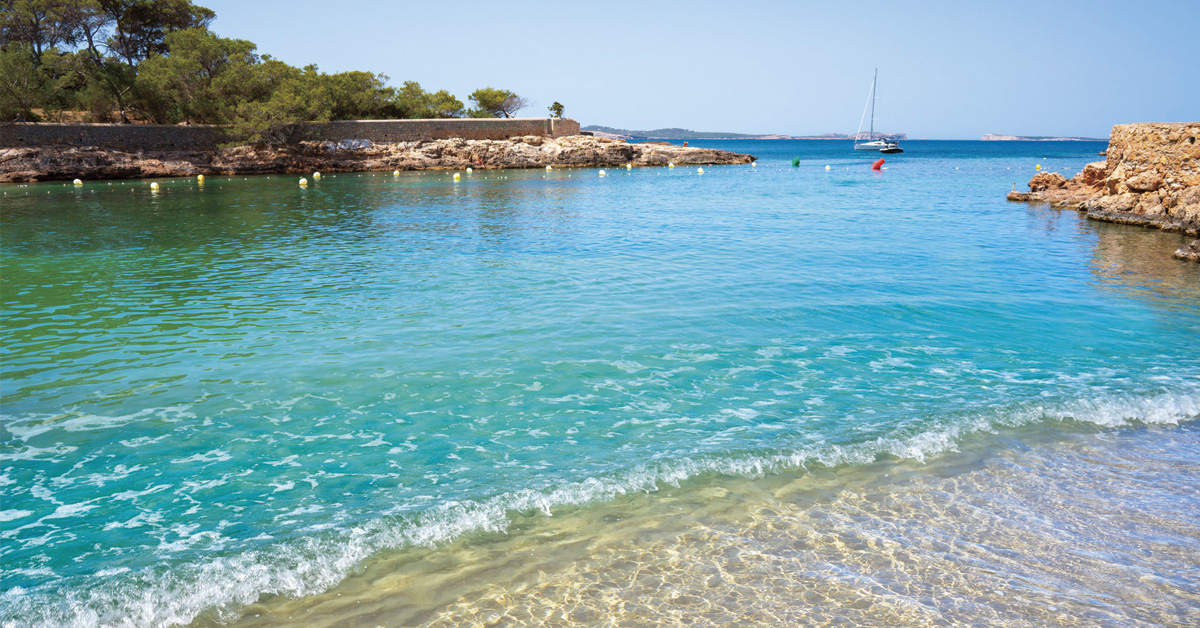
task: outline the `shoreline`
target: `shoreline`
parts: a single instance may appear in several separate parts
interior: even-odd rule
[[[594,167],[643,166],[748,164],[756,160],[755,156],[708,148],[638,143],[588,136],[578,135],[555,138],[520,136],[502,140],[439,139],[389,143],[353,141],[333,142],[303,142],[289,146],[265,147],[242,146],[212,150],[158,151],[128,151],[94,146],[14,148],[0,148],[0,183],[73,180],[136,179],[194,176],[198,175],[305,174],[315,171],[346,172],[484,169],[503,169],[561,167]]]
[[[1039,172],[1028,182],[1029,192],[1010,191],[1007,200],[1021,202],[1044,202],[1057,209],[1073,209],[1093,220],[1161,229],[1200,238],[1200,175],[1197,164],[1200,159],[1200,123],[1138,123],[1114,126],[1104,161],[1090,163],[1070,180],[1056,172]],[[1200,239],[1177,249],[1174,257],[1200,263]]]
[[[819,616],[853,618],[866,625],[943,625],[1036,616],[1041,625],[1073,625],[1071,618],[1086,611],[1139,623],[1153,617],[1167,625],[1185,620],[1177,611],[1198,599],[1173,566],[1188,564],[1186,542],[1162,556],[1162,533],[1183,540],[1198,523],[1183,507],[1147,514],[1132,506],[1147,497],[1137,477],[1117,474],[1111,484],[1087,480],[1133,464],[1148,472],[1160,452],[1163,475],[1169,461],[1182,462],[1200,435],[1191,421],[1162,423],[1134,421],[1112,427],[1084,422],[1060,430],[1044,424],[973,434],[954,449],[927,461],[888,457],[864,464],[782,470],[760,476],[706,474],[589,504],[510,513],[510,528],[467,535],[443,543],[384,551],[331,589],[301,597],[269,596],[242,608],[234,627],[400,625],[440,626],[509,624],[604,625],[612,621],[675,624],[683,613],[700,626],[804,624]],[[1107,553],[1130,547],[1142,549],[1135,568],[1108,562]],[[1146,532],[1115,537],[1092,525],[1098,509],[1110,524]],[[187,625],[212,628],[225,622],[203,614]],[[1159,487],[1155,495],[1172,495],[1172,487]],[[1146,571],[1156,575],[1153,585],[1144,581]],[[963,526],[979,532],[962,538]]]

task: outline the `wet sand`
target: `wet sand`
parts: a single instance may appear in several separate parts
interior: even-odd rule
[[[1200,427],[1187,423],[1180,427],[1146,427],[1109,431],[1082,428],[1054,433],[1043,426],[972,438],[957,452],[926,463],[883,461],[868,466],[821,469],[756,478],[704,477],[652,493],[626,495],[614,502],[545,515],[529,512],[515,518],[508,534],[477,535],[437,548],[414,549],[383,555],[330,592],[297,600],[265,599],[247,609],[235,626],[733,626],[960,626],[1195,626],[1200,618]],[[201,617],[194,625],[213,626],[213,617]]]

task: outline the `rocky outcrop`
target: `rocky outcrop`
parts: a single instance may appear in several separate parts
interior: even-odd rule
[[[1087,165],[1082,172],[1067,180],[1063,175],[1053,172],[1039,172],[1029,182],[1030,192],[1026,193],[1013,191],[1007,195],[1008,200],[1017,201],[1040,201],[1049,203],[1053,206],[1061,208],[1078,208],[1079,204],[1095,196],[1103,187],[1104,162],[1095,162]]]
[[[1193,241],[1189,244],[1182,247],[1175,252],[1174,256],[1178,258],[1195,262],[1200,262],[1200,239]]]
[[[1012,200],[1049,202],[1052,206],[1077,209],[1092,219],[1178,231],[1200,237],[1200,123],[1142,123],[1114,126],[1107,151],[1107,161],[1089,164],[1080,174],[1059,184],[1059,174],[1049,177],[1041,172],[1031,180],[1029,193],[1012,192],[1007,197]],[[1199,261],[1200,239],[1176,252],[1177,257]]]
[[[1044,191],[1050,189],[1057,189],[1065,187],[1067,179],[1059,173],[1042,172],[1035,175],[1028,184],[1032,192]]]
[[[502,140],[477,140],[451,139],[375,144],[368,142],[307,142],[281,147],[243,146],[212,151],[144,152],[133,153],[96,147],[60,148],[0,148],[0,182],[84,179],[107,179],[193,176],[197,174],[245,174],[413,170],[476,169],[615,166],[632,163],[636,166],[656,166],[698,164],[745,164],[756,160],[753,156],[706,148],[688,147],[659,143],[652,145],[580,135],[557,138],[523,136]]]
[[[1082,184],[1088,187],[1095,188],[1103,187],[1105,179],[1107,178],[1107,162],[1104,161],[1088,163],[1077,177]]]
[[[1200,238],[1200,123],[1180,124],[1144,123],[1114,126],[1107,153],[1107,173],[1101,193],[1082,203],[1080,209],[1087,212],[1088,218],[1179,231]],[[1178,258],[1200,261],[1200,239],[1176,251]]]

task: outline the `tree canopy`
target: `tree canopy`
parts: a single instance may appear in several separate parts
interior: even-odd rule
[[[485,117],[510,118],[514,116],[516,112],[529,105],[528,101],[511,91],[498,89],[490,87],[486,87],[474,91],[468,98],[477,105],[467,113],[472,117]]]
[[[314,65],[298,68],[260,53],[251,41],[220,37],[208,29],[216,13],[189,0],[0,0],[0,121],[77,119],[81,113],[86,121],[217,124],[229,125],[234,141],[284,142],[299,123],[354,119],[511,117],[529,102],[513,92],[489,87],[471,93],[472,109],[446,90],[428,92],[416,81],[404,81],[399,88],[390,86],[386,75],[362,71],[323,73]]]

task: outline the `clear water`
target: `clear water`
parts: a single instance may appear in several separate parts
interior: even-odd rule
[[[707,477],[790,478],[825,468],[866,469],[880,460],[931,462],[982,434],[1032,429],[1046,439],[1085,431],[1089,438],[1148,425],[1186,426],[1200,415],[1200,266],[1172,259],[1179,235],[1085,221],[1074,213],[1004,201],[1013,183],[1023,186],[1038,165],[1072,175],[1104,148],[1095,143],[911,142],[878,173],[838,142],[695,142],[758,155],[760,165],[635,169],[478,172],[454,183],[448,173],[329,175],[303,190],[292,176],[163,181],[157,194],[144,182],[0,186],[3,300],[0,474],[0,620],[6,625],[172,625],[201,617],[231,622],[261,596],[316,597],[395,552],[506,531],[519,518],[619,502],[628,495]],[[1167,432],[1168,440],[1194,453],[1196,439]],[[1158,483],[1175,482],[1169,466],[1155,470]]]

